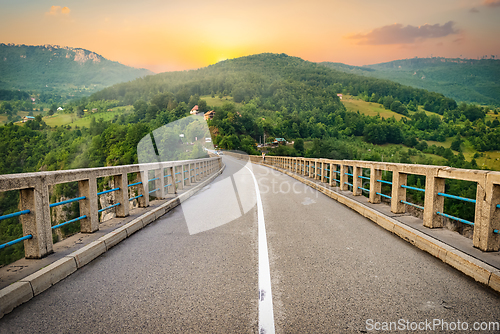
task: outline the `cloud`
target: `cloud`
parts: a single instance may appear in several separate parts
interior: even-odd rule
[[[484,0],[483,3],[484,6],[491,7],[500,7],[500,0]]]
[[[358,40],[357,44],[364,45],[377,45],[400,44],[410,44],[420,40],[443,37],[449,35],[456,34],[460,31],[453,28],[454,22],[450,21],[442,25],[437,24],[433,25],[426,24],[418,27],[407,25],[406,27],[401,24],[394,24],[374,29],[366,34],[355,34],[346,37],[349,39]]]
[[[51,6],[50,11],[45,14],[55,16],[61,14],[69,14],[71,10],[67,7],[55,6]]]
[[[477,13],[480,11],[474,7],[470,9],[469,12],[473,13]]]

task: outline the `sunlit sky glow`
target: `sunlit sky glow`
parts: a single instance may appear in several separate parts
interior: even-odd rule
[[[58,1],[34,0],[12,1],[0,0],[0,43],[37,45],[50,44],[83,48],[93,51],[107,58],[130,66],[147,68],[155,72],[190,69],[203,67],[225,59],[266,52],[284,53],[311,61],[324,61],[341,62],[353,65],[365,65],[405,58],[437,56],[471,58],[495,55],[500,56],[500,0],[353,0],[347,1],[325,0],[296,1],[274,0],[216,0],[152,0],[136,1],[120,0]]]

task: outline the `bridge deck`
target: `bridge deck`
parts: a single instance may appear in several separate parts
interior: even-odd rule
[[[0,326],[4,332],[119,332],[126,333],[149,332],[189,333],[214,332],[227,333],[258,332],[259,316],[259,269],[256,196],[250,171],[241,166],[241,161],[225,156],[226,170],[211,184],[181,205],[62,281],[0,319]],[[468,322],[470,328],[475,321],[500,321],[500,297],[492,290],[479,284],[441,261],[422,251],[337,202],[289,177],[262,166],[250,165],[260,187],[267,237],[276,332],[335,333],[365,333],[367,320],[396,322],[400,319],[417,322],[436,319],[452,322]]]

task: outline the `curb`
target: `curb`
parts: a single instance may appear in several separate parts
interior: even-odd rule
[[[330,189],[300,176],[300,175],[272,166],[260,163],[257,164],[274,169],[295,179],[307,185],[357,212],[361,215],[371,220],[383,228],[393,233],[420,249],[430,254],[466,275],[500,293],[500,270],[490,265],[448,245],[379,212]]]
[[[30,300],[35,296],[41,293],[101,255],[117,244],[173,209],[192,196],[212,181],[224,171],[225,165],[223,164],[220,170],[216,172],[203,182],[154,209],[138,217],[126,224],[114,230],[74,252],[26,277],[0,290],[0,319],[6,314],[10,313],[16,307]]]

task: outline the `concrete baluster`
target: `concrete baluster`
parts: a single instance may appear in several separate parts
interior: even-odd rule
[[[89,179],[78,181],[79,192],[79,196],[85,196],[86,199],[79,201],[80,212],[80,216],[86,215],[87,218],[80,220],[81,232],[84,233],[92,233],[99,230],[98,209],[97,181],[97,179],[94,174]],[[115,187],[119,187],[120,185],[115,183]]]
[[[426,176],[425,195],[424,206],[423,221],[423,225],[430,228],[438,228],[443,227],[443,217],[437,214],[438,211],[443,213],[444,207],[444,197],[438,195],[439,192],[444,193],[445,191],[445,179],[436,177],[436,171],[430,171]]]
[[[406,205],[400,201],[406,201],[406,189],[401,187],[401,185],[406,185],[407,181],[407,174],[398,172],[399,171],[393,171],[392,186],[391,211],[394,213],[405,213]]]
[[[478,248],[483,251],[498,251],[500,246],[500,233],[494,233],[494,230],[500,230],[500,209],[495,206],[500,203],[500,175],[486,174],[483,181],[478,183],[477,188],[474,226],[473,243],[474,247]]]
[[[149,205],[149,193],[148,170],[144,170],[136,173],[136,177],[133,183],[142,182],[141,184],[137,185],[138,193],[138,195],[144,195],[137,199],[139,207],[148,207]]]
[[[370,170],[370,185],[369,202],[372,203],[377,204],[381,202],[381,196],[376,193],[381,193],[382,189],[382,183],[377,181],[382,179],[382,170],[374,168],[376,167],[371,165]]]
[[[114,183],[115,187],[121,188],[115,192],[115,198],[117,203],[121,203],[121,205],[117,206],[115,211],[117,217],[125,217],[129,215],[129,204],[128,187],[128,183],[127,173],[116,175],[114,177]]]
[[[32,259],[41,258],[53,252],[53,248],[51,222],[49,204],[49,196],[47,184],[40,179],[34,188],[20,189],[20,210],[30,210],[29,214],[22,215],[19,217],[23,230],[23,236],[32,235],[31,239],[24,240],[25,257]]]
[[[340,190],[345,191],[349,190],[347,182],[348,182],[348,175],[345,174],[348,172],[348,166],[346,165],[341,164],[340,167]]]
[[[362,168],[357,166],[353,165],[353,180],[352,185],[353,183],[352,191],[354,196],[358,196],[362,195],[362,189],[358,189],[361,187],[362,187],[362,180],[364,180],[358,176],[362,176]]]

